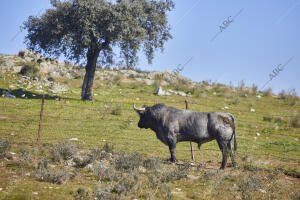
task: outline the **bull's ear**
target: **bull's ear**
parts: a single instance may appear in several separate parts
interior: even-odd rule
[[[146,114],[144,113],[147,111],[138,110],[135,111],[140,115]]]

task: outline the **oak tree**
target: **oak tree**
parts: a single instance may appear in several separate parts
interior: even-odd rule
[[[43,55],[58,57],[62,54],[69,60],[73,60],[77,62],[84,61],[86,71],[83,82],[81,96],[82,100],[92,100],[92,89],[96,67],[98,62],[112,62],[115,56],[115,49],[119,49],[120,55],[125,62],[128,68],[133,68],[137,61],[137,54],[141,49],[145,54],[150,64],[153,60],[154,52],[158,49],[162,50],[166,41],[172,37],[170,33],[170,28],[166,14],[174,8],[174,4],[172,0],[89,0],[51,0],[52,7],[40,16],[31,16],[25,21],[23,26],[28,32],[25,38],[25,42],[28,48]]]

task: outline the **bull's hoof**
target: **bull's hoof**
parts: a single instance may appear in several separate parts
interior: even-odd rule
[[[170,162],[175,163],[176,161],[176,159],[172,158],[171,157]]]

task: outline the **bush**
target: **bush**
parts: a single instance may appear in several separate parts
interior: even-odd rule
[[[156,171],[160,170],[162,167],[162,163],[160,159],[158,158],[150,158],[148,159],[143,161],[143,165],[146,169]]]
[[[66,183],[69,179],[69,175],[67,171],[60,170],[56,172],[52,172],[49,168],[48,170],[48,161],[46,160],[42,160],[38,162],[38,166],[34,168],[34,176],[38,178],[39,180],[48,182],[56,184],[62,184]]]
[[[84,200],[89,199],[89,192],[85,192],[85,189],[81,188],[78,188],[78,189],[74,195],[71,191],[71,195],[72,193],[74,198],[76,200]]]
[[[6,140],[0,139],[0,159],[4,157],[5,157],[6,153],[10,146],[10,142]]]
[[[271,122],[273,118],[268,116],[263,116],[263,121],[266,121]]]
[[[115,185],[113,187],[111,191],[118,194],[119,195],[124,194],[122,193],[129,194],[133,188],[138,182],[138,175],[134,173],[135,174],[131,174],[124,177]]]
[[[91,170],[89,170],[103,181],[112,181],[116,179],[118,175],[116,171],[111,167],[105,166],[103,163],[99,162],[95,162],[93,165]]]
[[[300,115],[296,115],[298,116],[294,116],[291,120],[291,126],[295,128],[300,128]]]
[[[115,105],[110,109],[112,109],[111,112],[112,115],[121,115],[122,113],[122,108],[121,104],[117,104]]]
[[[270,88],[264,91],[263,92],[263,96],[264,96],[268,97],[272,95],[272,89]]]
[[[61,142],[53,145],[52,152],[51,150],[53,160],[56,161],[66,160],[70,159],[74,155],[75,151],[74,147],[68,142]]]
[[[179,180],[183,178],[187,177],[187,174],[182,171],[181,171],[177,169],[172,169],[170,170],[169,170],[163,173],[161,177],[161,182],[167,182]]]
[[[98,186],[96,186],[93,193],[94,193],[94,199],[97,200],[109,200],[120,199],[118,198],[112,194],[111,193],[110,189],[107,187],[103,187],[105,188]]]
[[[31,77],[40,77],[39,72],[39,68],[34,64],[36,63],[26,63],[22,68],[20,72],[20,74],[25,75]]]
[[[21,148],[20,160],[25,163],[30,164],[34,161],[33,160],[31,153],[29,151],[22,149]]]
[[[293,89],[288,92],[288,93],[283,90],[279,93],[279,98],[285,101],[285,103],[286,103],[292,106],[296,105],[296,104],[298,100],[297,94],[295,90],[296,89]]]
[[[116,169],[124,171],[128,171],[136,169],[142,164],[142,159],[140,154],[136,152],[129,154],[121,154],[115,161],[115,165]]]

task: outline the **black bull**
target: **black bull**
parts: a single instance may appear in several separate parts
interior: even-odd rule
[[[171,162],[175,162],[175,153],[176,143],[184,141],[191,141],[197,143],[199,148],[204,143],[216,139],[222,154],[222,160],[221,169],[224,169],[226,165],[228,154],[229,152],[233,166],[235,166],[235,162],[234,158],[237,147],[235,129],[235,120],[232,114],[228,113],[214,112],[196,112],[169,107],[163,104],[155,104],[157,105],[141,108],[137,108],[133,106],[134,110],[139,114],[140,118],[138,125],[139,128],[149,128],[155,132],[158,139],[166,145],[169,146],[171,157]],[[234,149],[232,146],[232,141],[234,138]]]

